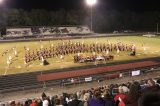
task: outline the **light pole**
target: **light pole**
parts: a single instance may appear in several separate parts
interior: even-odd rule
[[[92,14],[93,16],[92,12],[93,4],[94,6],[97,2],[97,0],[86,0],[87,5],[89,5],[91,9],[91,13],[90,20],[91,18],[90,22],[91,20],[90,25],[91,32],[92,32],[93,22],[92,24],[93,18]]]
[[[158,29],[159,25],[157,22],[157,33],[158,35],[158,31],[159,27]]]
[[[3,1],[4,0],[0,0],[0,12],[1,12]],[[1,31],[2,33],[1,28],[2,25],[0,23],[0,38],[1,36]],[[0,21],[1,21],[1,20],[0,19]]]

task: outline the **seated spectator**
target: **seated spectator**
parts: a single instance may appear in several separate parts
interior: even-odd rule
[[[47,97],[43,97],[43,105],[41,106],[49,106],[49,102]]]
[[[160,90],[160,86],[157,84],[151,79],[150,78],[147,82],[148,86],[143,90],[144,94],[146,92],[155,92]]]
[[[61,101],[63,106],[68,106],[68,101],[67,103],[68,98],[68,94],[67,93],[63,93],[63,96],[61,96]],[[67,99],[67,100],[66,101],[66,99]]]
[[[86,92],[87,91],[83,90],[80,92],[80,100],[83,100],[83,98]]]
[[[34,99],[33,99],[31,104],[29,105],[32,106],[37,106],[37,101]]]
[[[56,98],[54,102],[55,102],[55,105],[53,106],[63,106],[61,103],[60,99],[58,98]]]
[[[115,103],[118,105],[119,101],[119,97],[121,100],[125,100],[123,99],[127,96],[126,95],[129,91],[129,89],[125,86],[120,86],[118,89],[119,92],[114,98]]]
[[[160,93],[158,92],[148,92],[150,93],[146,93],[139,99],[138,103],[138,106],[160,106]]]
[[[139,83],[137,82],[133,82],[133,83],[130,87],[130,91],[129,92],[122,101],[124,102],[125,106],[138,106],[138,100],[141,94],[140,90],[141,88]]]
[[[16,106],[16,105],[15,101],[11,101],[10,104],[10,106]]]
[[[42,101],[43,100],[39,99],[37,101],[37,106],[42,106]]]
[[[85,93],[83,98],[82,102],[79,102],[81,103],[77,106],[89,106],[89,105],[88,101],[90,97],[89,93]]]
[[[159,80],[158,78],[157,83],[160,84],[160,79]]]
[[[114,106],[114,102],[113,98],[110,93],[109,90],[106,90],[104,94],[104,98],[103,98],[105,102],[105,106]]]
[[[25,101],[25,106],[31,106],[29,105],[33,102],[31,101],[33,100],[29,99]]]
[[[79,105],[81,101],[79,100],[78,99],[76,94],[72,95],[71,94],[72,102],[71,100],[68,104],[68,106],[78,106]]]
[[[105,106],[105,101],[102,99],[101,94],[99,91],[95,91],[94,93],[94,97],[89,100],[89,106]]]

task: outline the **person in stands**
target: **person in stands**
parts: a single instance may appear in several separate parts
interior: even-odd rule
[[[68,102],[68,106],[78,106],[80,103],[81,102],[83,101],[78,100],[77,96],[78,95],[74,94],[72,96],[71,94],[72,101]]]
[[[137,82],[133,82],[133,83],[130,87],[129,93],[127,94],[123,100],[120,100],[124,102],[125,106],[138,106],[138,99],[140,98],[141,94],[141,88],[139,83]]]
[[[144,93],[142,97],[140,98],[138,102],[138,106],[160,106],[160,92],[147,92],[149,93]]]
[[[89,106],[105,106],[105,102],[102,98],[101,96],[101,92],[99,91],[95,91],[94,93],[94,97],[89,100]]]

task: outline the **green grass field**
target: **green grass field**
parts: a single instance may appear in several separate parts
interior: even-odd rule
[[[46,66],[40,65],[41,61],[37,60],[33,62],[30,62],[28,67],[25,67],[24,62],[24,55],[25,53],[24,46],[28,47],[31,50],[40,49],[41,45],[43,45],[43,47],[49,47],[51,44],[55,46],[63,41],[59,40],[54,40],[52,41],[41,41],[41,44],[40,41],[26,42],[20,42],[4,43],[0,43],[0,75],[9,74],[23,73],[27,72],[38,71],[54,69],[64,68],[81,66],[95,64],[93,63],[74,63],[73,60],[73,55],[70,55],[64,56],[64,60],[60,60],[60,58],[58,57],[50,58],[46,60],[50,63],[50,64]],[[113,43],[121,42],[125,44],[130,44],[132,43],[136,45],[136,56],[130,56],[129,57],[128,52],[121,52],[118,54],[115,52],[110,53],[115,56],[114,61],[109,61],[112,62],[119,61],[123,61],[139,59],[151,57],[155,57],[160,56],[160,39],[158,38],[152,38],[133,36],[121,36],[119,37],[112,37],[94,38],[82,39],[78,39],[70,40],[74,42],[75,41],[83,42],[88,44],[97,42],[98,43],[104,43],[108,41],[108,42]],[[12,59],[13,61],[9,68],[7,64],[7,59],[10,55],[11,56],[14,58]],[[14,53],[12,48],[14,48],[15,46],[18,54],[18,55],[16,58],[14,55]],[[2,55],[5,50],[9,50],[8,53],[3,56]],[[105,64],[107,63],[101,62],[99,64]]]

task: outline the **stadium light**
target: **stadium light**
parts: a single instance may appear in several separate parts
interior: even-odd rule
[[[92,23],[93,19],[92,18],[92,10],[93,4],[94,6],[97,2],[97,0],[86,0],[87,5],[89,5],[91,9],[91,20],[90,25],[91,23],[90,27],[92,32],[92,25],[93,27]]]
[[[0,4],[4,3],[3,2],[3,0],[0,0]]]
[[[97,0],[86,0],[87,4],[91,6],[92,6],[97,3]]]

